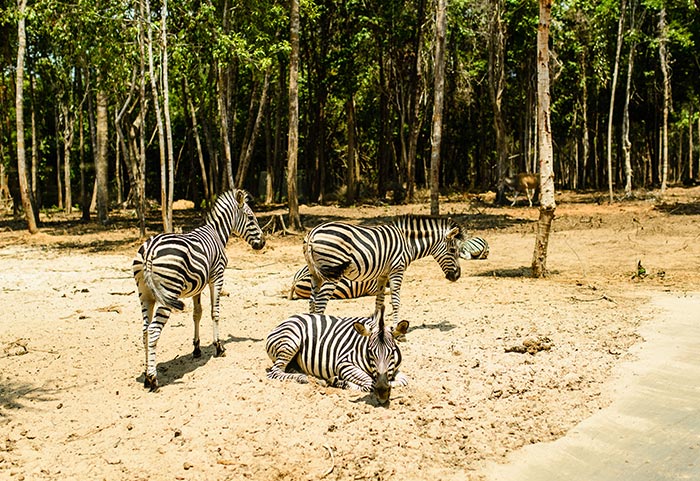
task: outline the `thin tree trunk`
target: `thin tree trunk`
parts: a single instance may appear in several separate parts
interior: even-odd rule
[[[693,158],[693,151],[694,147],[693,140],[693,122],[692,109],[689,114],[688,131],[688,179],[694,179]]]
[[[56,162],[56,176],[57,198],[57,209],[64,210],[63,197],[61,153],[63,149],[61,139],[62,135],[59,135],[58,131],[62,123],[61,119],[62,115],[60,113],[54,116],[54,124],[56,128],[55,136]],[[32,133],[32,142],[34,145],[35,139],[35,128],[34,107],[31,115]],[[34,164],[35,152],[34,146],[33,144],[32,160],[33,158],[32,164]]]
[[[287,188],[289,212],[289,223],[291,230],[302,231],[303,227],[300,220],[297,189],[298,136],[299,113],[298,96],[298,78],[300,39],[300,23],[299,0],[291,0],[290,17],[290,46],[291,50],[290,57],[289,88],[289,120],[288,143],[287,182]]]
[[[41,203],[41,193],[39,190],[38,178],[39,166],[39,140],[36,125],[36,105],[34,91],[35,78],[34,74],[30,72],[30,91],[31,113],[30,115],[31,135],[31,197],[35,211],[35,216],[38,215],[38,207]],[[61,195],[60,177],[58,183],[59,199]],[[57,153],[57,157],[60,162],[60,157]]]
[[[247,140],[245,148],[240,159],[236,177],[236,181],[235,186],[242,189],[253,154],[256,140],[262,120],[267,102],[267,98],[269,90],[269,76],[270,72],[267,68],[264,78],[262,91],[259,102],[257,114],[250,134]]]
[[[72,211],[71,172],[70,161],[74,135],[74,122],[73,117],[69,110],[68,105],[64,104],[61,107],[62,111],[63,125],[63,136],[64,180],[64,185],[65,191],[64,202],[65,212],[70,214]]]
[[[588,162],[590,155],[590,146],[587,103],[588,101],[588,95],[586,69],[587,62],[585,53],[585,49],[581,56],[581,65],[582,77],[581,81],[582,91],[581,105],[582,119],[582,157],[580,179],[580,188],[587,188],[588,166]]]
[[[150,0],[145,0],[145,18],[147,23],[148,55],[149,74],[151,85],[151,90],[154,103],[156,124],[159,142],[160,173],[161,191],[161,208],[163,228],[164,232],[168,233],[172,231],[171,219],[168,215],[167,178],[166,155],[166,143],[158,90],[157,85],[157,76],[155,70],[153,56],[153,38],[150,8]]]
[[[624,156],[625,182],[625,197],[630,197],[632,193],[632,174],[631,151],[630,130],[629,105],[631,96],[633,67],[634,67],[634,58],[636,43],[634,39],[634,35],[631,35],[632,40],[629,47],[627,67],[627,76],[625,94],[625,101],[623,114],[622,135],[623,150]],[[635,26],[635,7],[634,0],[632,0],[630,17],[631,21],[630,30],[633,33]]]
[[[167,232],[173,232],[173,212],[174,190],[174,181],[175,167],[172,130],[170,117],[168,63],[167,34],[167,19],[168,13],[167,0],[163,0],[163,5],[161,11],[161,47],[162,69],[163,95],[165,125],[167,152],[167,194],[166,202]]]
[[[87,166],[85,160],[84,118],[84,104],[86,99],[89,99],[89,90],[86,84],[78,112],[79,146],[78,150],[79,156],[80,184],[81,221],[86,222],[90,221],[90,204],[87,192],[87,180],[86,176]],[[79,91],[83,92],[82,83],[82,69],[79,69],[77,75],[78,87]]]
[[[538,119],[540,190],[540,212],[532,263],[532,276],[539,279],[547,274],[547,253],[549,237],[556,207],[554,195],[554,182],[552,138],[550,119],[550,86],[549,63],[549,51],[548,47],[552,0],[539,0],[539,22],[537,40],[538,62]]]
[[[435,47],[434,62],[435,68],[433,117],[432,122],[431,157],[430,180],[430,201],[431,215],[439,215],[440,167],[440,154],[442,135],[442,128],[444,97],[445,45],[446,25],[446,16],[447,0],[437,0],[436,8]]]
[[[24,130],[23,88],[24,84],[24,65],[26,49],[26,35],[25,24],[26,0],[18,0],[18,43],[16,77],[16,123],[17,145],[18,172],[22,205],[24,210],[29,232],[33,234],[38,233],[38,229],[33,207],[27,176]]]
[[[109,221],[108,166],[108,116],[107,95],[104,89],[102,76],[98,76],[97,82],[98,84],[96,92],[96,129],[97,151],[95,161],[95,168],[97,192],[97,213],[99,222],[105,226]]]
[[[503,180],[506,175],[506,164],[508,160],[506,129],[502,107],[502,99],[505,86],[505,33],[502,18],[504,6],[503,0],[491,0],[492,5],[491,18],[489,25],[489,64],[488,68],[489,90],[493,112],[494,129],[496,137],[497,165],[497,173],[498,181],[497,185],[496,204],[501,204],[504,200],[504,187]]]
[[[658,30],[659,28],[659,48],[660,64],[663,76],[663,115],[661,145],[661,194],[664,194],[667,186],[668,168],[669,161],[668,156],[668,122],[670,99],[669,59],[667,48],[668,36],[666,22],[666,15],[665,8],[663,5],[659,13]]]
[[[346,197],[346,204],[351,205],[357,201],[359,178],[359,171],[357,157],[355,116],[354,99],[351,93],[350,96],[346,101],[347,123],[347,161],[346,182],[347,186]]]
[[[626,0],[621,0],[621,9],[618,22],[617,38],[617,42],[610,97],[607,132],[607,162],[608,178],[609,202],[613,203],[613,177],[612,154],[612,139],[614,104],[617,82],[619,67],[619,62],[623,39],[623,27],[626,8]]]
[[[186,75],[183,79],[186,102],[193,128],[193,132],[202,179],[204,192],[207,205],[211,205],[212,199],[208,181],[207,171],[204,160],[204,156],[199,131],[199,125],[197,120],[196,111],[192,99],[188,81]]]
[[[422,89],[423,67],[422,57],[423,41],[423,19],[425,12],[425,0],[419,0],[418,19],[416,30],[416,37],[414,51],[415,58],[414,73],[411,79],[411,101],[412,111],[410,112],[409,125],[408,157],[407,162],[407,193],[409,202],[413,202],[415,195],[415,180],[417,148],[421,124],[422,100]]]

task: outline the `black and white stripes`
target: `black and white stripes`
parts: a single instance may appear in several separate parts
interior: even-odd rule
[[[394,325],[399,323],[400,290],[405,270],[412,261],[430,255],[437,261],[448,280],[455,281],[460,278],[459,246],[465,239],[463,228],[451,219],[425,216],[401,216],[389,224],[367,227],[338,222],[332,222],[319,225],[308,233],[304,241],[304,253],[311,276],[312,291],[310,301],[310,313],[323,313],[330,297],[341,278],[357,281],[377,280],[376,311],[384,306],[384,288],[388,286],[391,291],[392,312]]]
[[[219,296],[224,280],[224,271],[228,261],[224,248],[230,235],[234,234],[244,238],[256,251],[265,245],[264,237],[253,212],[247,203],[247,193],[242,190],[234,190],[220,195],[211,210],[204,225],[186,234],[159,234],[148,239],[139,249],[133,261],[133,272],[138,288],[143,320],[143,340],[146,357],[145,362],[146,367],[144,386],[154,391],[158,388],[156,365],[156,346],[161,332],[173,309],[180,310],[185,306],[180,298],[193,297],[194,305],[194,357],[200,357],[199,323],[202,315],[201,293],[207,285],[211,293],[211,314],[213,322],[213,336],[217,356],[222,355],[225,350],[219,339]]]
[[[267,337],[266,350],[273,363],[267,374],[268,379],[295,380],[302,383],[308,382],[307,374],[327,381],[332,386],[375,393],[381,403],[388,401],[392,387],[408,385],[408,379],[399,372],[401,353],[395,341],[395,336],[404,335],[408,328],[408,321],[402,321],[392,330],[384,323],[383,308],[373,318],[328,316],[316,314],[301,314],[290,317],[277,326]],[[302,372],[289,372],[292,366]]]

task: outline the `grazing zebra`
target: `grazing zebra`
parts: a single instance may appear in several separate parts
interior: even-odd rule
[[[392,330],[384,323],[384,309],[382,308],[372,318],[327,316],[318,314],[298,314],[287,319],[270,332],[266,341],[266,350],[273,363],[267,374],[268,379],[291,380],[307,384],[309,375],[326,380],[331,386],[368,392],[372,391],[381,403],[386,403],[389,399],[392,387],[408,385],[408,379],[398,371],[402,358],[394,337],[406,334],[409,325],[408,321],[402,321]]]
[[[335,222],[321,224],[310,231],[304,240],[303,250],[311,276],[312,290],[310,300],[310,312],[322,314],[330,297],[341,278],[357,281],[377,280],[376,311],[384,306],[385,287],[390,287],[394,326],[399,324],[398,312],[400,305],[400,290],[405,270],[412,261],[430,255],[438,262],[448,280],[455,281],[461,276],[459,260],[459,244],[464,241],[464,229],[451,219],[426,216],[400,216],[390,224],[367,227]]]
[[[480,237],[472,237],[463,242],[460,248],[460,257],[464,259],[486,259],[489,254],[489,246],[486,240]]]
[[[185,304],[178,298],[193,297],[194,305],[193,319],[194,323],[194,357],[201,357],[199,329],[199,324],[202,314],[201,293],[208,284],[211,295],[211,315],[213,322],[213,334],[216,356],[223,356],[225,349],[219,338],[219,296],[224,280],[224,271],[228,261],[225,251],[225,247],[230,235],[235,234],[243,238],[257,251],[265,246],[265,240],[256,218],[247,201],[248,194],[242,190],[234,190],[220,195],[207,217],[205,224],[186,234],[159,234],[148,239],[139,249],[133,261],[133,270],[138,289],[143,319],[143,340],[146,358],[144,387],[154,391],[158,389],[156,362],[156,346],[162,330],[169,318],[172,309],[182,310]],[[158,307],[154,312],[156,302]]]
[[[351,281],[341,277],[332,294],[332,298],[337,299],[351,299],[366,296],[376,295],[378,292],[378,284],[376,279],[365,281]],[[304,266],[294,275],[291,288],[288,297],[289,300],[298,299],[309,299],[311,294],[311,275],[308,266]]]

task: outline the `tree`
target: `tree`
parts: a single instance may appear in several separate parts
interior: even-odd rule
[[[431,215],[439,215],[440,168],[443,114],[445,77],[445,51],[446,17],[447,0],[437,0],[436,9],[435,43],[434,66],[435,71],[434,78],[434,97],[432,127],[431,148],[430,191],[430,199]]]
[[[668,137],[668,121],[671,98],[670,92],[669,55],[667,47],[668,41],[668,32],[666,22],[666,10],[665,5],[662,5],[659,14],[658,26],[660,67],[662,71],[663,79],[662,117],[661,136],[661,194],[664,195],[667,185],[669,163],[669,154],[668,150],[669,146]]]
[[[299,93],[298,84],[299,56],[300,42],[299,38],[300,26],[299,0],[291,0],[290,13],[290,40],[289,95],[289,117],[288,140],[287,187],[289,214],[289,224],[291,229],[297,231],[303,231],[299,212],[297,189],[297,171],[299,128],[299,104],[298,97]]]
[[[496,136],[497,168],[498,185],[496,199],[496,204],[504,202],[504,186],[502,182],[506,174],[506,164],[508,157],[507,135],[503,109],[503,93],[505,89],[505,28],[503,18],[504,0],[490,0],[491,11],[489,17],[488,48],[488,77],[489,91],[493,113],[493,123]]]
[[[539,22],[537,40],[538,106],[537,110],[538,120],[540,191],[540,205],[536,239],[532,263],[532,271],[533,277],[540,278],[546,275],[547,250],[551,227],[556,207],[554,196],[554,180],[552,138],[550,112],[550,85],[549,62],[550,55],[548,47],[552,0],[539,0]]]
[[[607,139],[607,164],[608,176],[609,202],[613,203],[613,178],[612,153],[612,136],[613,124],[614,102],[618,76],[620,55],[623,41],[623,27],[626,8],[626,0],[621,0],[621,4],[617,32],[617,43],[614,64],[610,97],[608,118]]]
[[[23,107],[24,97],[23,93],[24,79],[24,64],[26,49],[26,0],[18,0],[18,41],[17,58],[16,81],[16,119],[17,141],[17,152],[18,172],[22,205],[24,210],[29,232],[33,234],[38,233],[38,228],[29,187],[26,168],[26,155],[24,133],[24,111]]]

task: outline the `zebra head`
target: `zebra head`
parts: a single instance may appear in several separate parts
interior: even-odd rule
[[[232,232],[241,237],[255,250],[261,250],[265,245],[265,241],[263,232],[259,225],[256,217],[248,203],[250,196],[245,190],[234,189],[233,195],[237,208],[234,213]]]
[[[370,371],[374,381],[372,391],[382,405],[389,400],[391,392],[391,383],[394,379],[401,361],[401,353],[394,337],[406,334],[409,324],[407,320],[400,321],[393,330],[384,323],[384,306],[375,315],[374,322],[370,322],[368,326],[360,322],[354,322],[353,328],[361,335],[368,338],[366,355],[369,362]]]
[[[447,279],[454,282],[460,278],[461,274],[461,269],[459,260],[460,256],[460,248],[466,239],[465,229],[461,226],[451,219],[447,219],[447,232],[444,238],[433,247],[431,253],[442,269]]]

